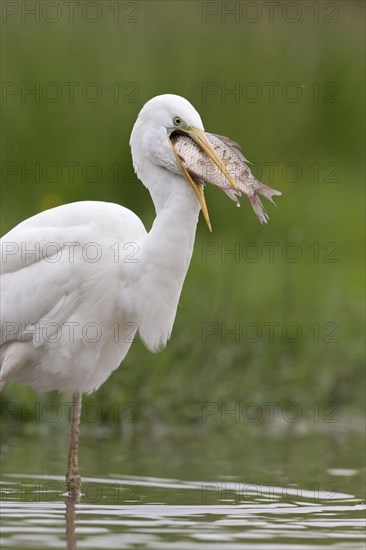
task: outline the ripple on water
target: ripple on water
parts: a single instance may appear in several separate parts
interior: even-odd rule
[[[286,548],[306,550],[329,547],[339,550],[363,550],[363,512],[365,508],[354,495],[332,491],[316,491],[302,490],[300,495],[298,488],[261,485],[247,484],[225,480],[225,498],[216,490],[221,482],[176,480],[151,477],[115,476],[111,478],[83,478],[83,486],[89,491],[75,507],[75,540],[70,539],[70,525],[68,530],[69,548],[116,548],[136,546],[152,549],[203,550],[215,548],[233,550],[237,549],[276,550]],[[2,548],[66,548],[65,504],[64,479],[58,476],[23,476],[14,474],[2,481]],[[242,487],[246,489],[243,499]]]

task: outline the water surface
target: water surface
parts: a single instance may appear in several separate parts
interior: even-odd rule
[[[240,549],[268,550],[333,548],[339,550],[364,549],[364,473],[363,436],[356,418],[335,426],[307,424],[291,425],[226,425],[214,430],[200,427],[176,429],[159,428],[152,433],[138,433],[134,430],[86,424],[82,428],[80,456],[83,495],[79,504],[67,503],[64,478],[67,449],[67,425],[23,424],[19,426],[3,424],[1,493],[2,509],[2,549],[100,548],[177,549],[181,550]]]

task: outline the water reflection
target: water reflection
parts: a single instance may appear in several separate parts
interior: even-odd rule
[[[77,504],[76,500],[80,501],[74,497],[69,496],[66,500],[66,511],[65,515],[66,535],[67,550],[76,550],[77,548],[75,534],[75,526],[76,504]]]
[[[337,432],[306,432],[283,436],[274,431],[269,433],[256,426],[255,432],[239,434],[236,426],[231,438],[227,431],[216,436],[180,432],[173,437],[143,437],[127,442],[113,432],[106,432],[96,437],[94,428],[89,435],[84,431],[81,450],[82,494],[79,503],[67,497],[65,479],[57,474],[64,470],[65,448],[65,432],[45,431],[44,427],[23,426],[18,434],[3,429],[1,496],[2,510],[1,548],[59,549],[78,550],[98,548],[117,549],[135,547],[157,550],[286,550],[311,550],[333,547],[339,550],[364,550],[363,457],[363,433],[337,427]]]
[[[19,548],[26,539],[28,548],[66,548],[72,550],[87,548],[119,548],[134,544],[153,549],[170,548],[210,549],[263,548],[263,542],[272,543],[265,548],[314,549],[334,543],[338,549],[363,549],[363,514],[365,507],[353,494],[307,490],[299,491],[298,487],[264,486],[236,481],[186,481],[175,479],[127,476],[112,479],[86,478],[83,483],[88,487],[96,486],[95,493],[102,497],[92,504],[84,495],[79,503],[70,498],[66,498],[66,522],[61,521],[65,511],[65,500],[58,499],[54,502],[48,492],[48,501],[39,499],[38,488],[43,484],[63,483],[62,477],[28,476],[27,502],[19,500],[19,476],[9,476],[7,483],[8,499],[3,499],[3,548]],[[142,498],[115,501],[116,489],[119,485],[126,492],[128,487],[139,487]],[[66,527],[66,546],[63,539],[61,526]],[[13,484],[15,491],[9,491]]]

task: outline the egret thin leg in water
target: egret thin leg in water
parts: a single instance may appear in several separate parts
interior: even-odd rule
[[[82,393],[76,391],[73,395],[72,410],[72,417],[69,442],[68,469],[66,476],[67,486],[70,497],[77,498],[80,494],[81,481],[78,470],[78,454],[79,444],[80,422],[81,415]]]
[[[65,514],[66,526],[66,534],[67,550],[76,550],[77,546],[76,543],[75,532],[76,510],[76,506],[79,502],[79,498],[73,498],[69,496],[66,500],[66,510]]]
[[[270,200],[280,193],[258,182],[250,172],[244,157],[229,138],[206,133],[199,114],[188,101],[179,96],[167,94],[153,98],[144,105],[133,127],[130,142],[134,171],[150,192],[155,207],[156,217],[150,231],[146,230],[142,222],[135,213],[120,205],[106,202],[86,201],[65,204],[37,214],[14,227],[1,241],[1,311],[0,388],[7,380],[15,379],[43,391],[55,390],[74,393],[67,480],[70,499],[80,497],[80,479],[78,471],[78,447],[82,392],[91,392],[99,388],[122,362],[128,352],[136,332],[149,350],[160,351],[170,338],[183,285],[192,255],[200,209],[211,228],[204,192],[206,183],[219,187],[234,201],[242,193],[247,195],[260,221],[265,224],[268,217],[256,194],[261,194]],[[97,329],[98,337],[94,340],[86,329],[92,327]],[[97,257],[86,251],[97,249]]]

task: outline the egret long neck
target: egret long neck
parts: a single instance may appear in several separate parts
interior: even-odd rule
[[[192,255],[200,205],[188,183],[182,177],[160,169],[159,178],[159,185],[156,189],[149,183],[148,187],[154,201],[157,216],[150,231],[141,245],[139,272],[143,278],[143,283],[138,286],[142,291],[140,295],[139,328],[140,335],[149,349],[158,349],[166,344],[171,332],[181,291]],[[155,181],[153,174],[149,173],[151,180]]]

